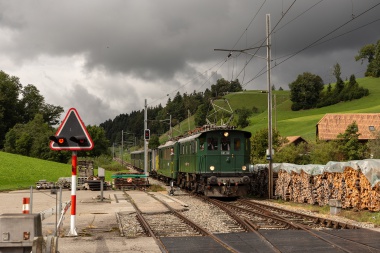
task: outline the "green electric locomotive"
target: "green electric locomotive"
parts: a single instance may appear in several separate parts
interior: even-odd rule
[[[218,128],[216,129],[206,129],[189,136],[170,141],[158,147],[158,151],[155,159],[156,163],[155,170],[150,172],[168,183],[172,182],[179,187],[203,194],[207,196],[220,197],[237,197],[249,194],[252,178],[253,165],[250,164],[250,141],[251,133],[244,131],[226,128]],[[139,157],[136,153],[134,156]]]

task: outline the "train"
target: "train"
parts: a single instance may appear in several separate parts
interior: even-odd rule
[[[169,184],[211,197],[240,197],[248,195],[251,189],[251,184],[254,175],[253,170],[253,164],[250,163],[250,152],[251,146],[250,141],[251,133],[246,131],[238,130],[232,127],[205,127],[191,133],[191,135],[179,137],[175,139],[171,139],[154,150],[148,150],[148,164],[147,168],[150,176],[153,176]],[[131,163],[135,168],[144,170],[144,150],[131,152]]]

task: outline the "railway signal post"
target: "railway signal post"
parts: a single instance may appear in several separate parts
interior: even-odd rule
[[[75,108],[71,108],[62,122],[54,136],[50,136],[49,139],[51,140],[50,144],[50,148],[57,151],[64,150],[68,150],[72,151],[72,169],[71,192],[71,211],[70,230],[68,236],[77,236],[75,219],[76,217],[76,200],[77,178],[77,151],[91,150],[95,146],[84,124]]]

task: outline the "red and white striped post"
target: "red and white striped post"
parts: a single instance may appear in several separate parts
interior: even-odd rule
[[[75,221],[76,215],[76,198],[77,178],[77,153],[78,152],[74,151],[72,153],[72,171],[71,190],[71,218],[69,236],[77,236]]]
[[[23,198],[22,213],[27,214],[29,214],[30,206],[30,198],[24,197],[26,198]]]

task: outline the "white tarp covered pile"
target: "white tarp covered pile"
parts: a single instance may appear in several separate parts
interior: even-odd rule
[[[380,181],[380,159],[367,159],[363,160],[357,160],[345,162],[340,162],[330,161],[325,165],[313,164],[303,165],[299,165],[287,163],[274,163],[272,166],[273,172],[277,172],[281,170],[287,171],[289,173],[293,172],[298,173],[302,171],[308,174],[313,175],[318,175],[327,172],[343,173],[343,172],[346,167],[350,167],[356,170],[360,170],[365,176],[373,187]],[[268,164],[255,164],[254,167],[254,172],[265,168],[268,168]]]

